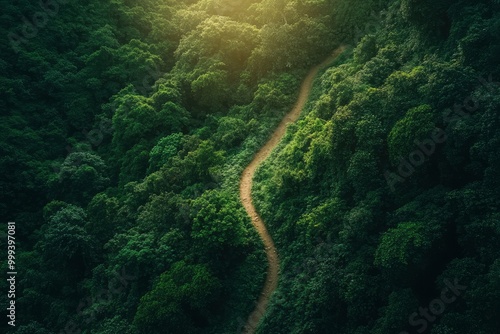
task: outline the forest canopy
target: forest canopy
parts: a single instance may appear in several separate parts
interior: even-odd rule
[[[256,172],[253,189],[254,201],[280,253],[280,280],[256,333],[496,333],[500,327],[500,252],[499,243],[500,117],[500,63],[500,2],[483,0],[393,0],[386,2],[351,0],[123,0],[101,1],[52,0],[37,2],[22,0],[2,5],[0,61],[0,170],[0,208],[5,221],[16,222],[16,259],[17,265],[16,328],[2,321],[1,332],[38,334],[61,333],[239,333],[264,285],[267,266],[265,250],[238,197],[241,173],[295,102],[307,71],[342,45],[346,50],[316,77],[299,121],[290,125],[283,140]],[[455,292],[453,302],[445,303],[441,292]],[[421,308],[431,309],[433,316],[423,317]],[[9,291],[8,281],[2,280],[1,291]],[[9,301],[3,297],[0,306],[7,310]]]

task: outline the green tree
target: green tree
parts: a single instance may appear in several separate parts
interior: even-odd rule
[[[50,187],[57,198],[63,198],[69,202],[84,203],[92,198],[93,195],[104,189],[109,185],[108,168],[102,158],[94,152],[72,152],[66,158],[62,164],[59,173],[51,180]]]
[[[152,148],[149,154],[149,165],[148,172],[150,173],[159,169],[171,158],[177,155],[181,146],[183,139],[183,135],[180,133],[174,133],[159,140],[157,144]]]
[[[236,202],[235,198],[226,192],[222,192],[215,190],[208,190],[201,196],[193,201],[192,205],[193,211],[193,222],[191,236],[196,242],[200,254],[207,255],[212,259],[213,256],[227,256],[243,246],[247,243],[246,229],[244,227],[246,223],[242,207]]]
[[[49,221],[43,228],[43,235],[37,243],[35,247],[40,253],[42,258],[48,267],[62,271],[69,269],[72,274],[79,278],[90,270],[94,261],[97,259],[97,246],[96,241],[84,228],[86,216],[81,208],[71,206],[59,211],[51,217]]]
[[[388,145],[390,158],[394,164],[398,163],[400,158],[406,158],[413,151],[418,148],[415,143],[416,139],[418,141],[430,136],[431,132],[434,128],[434,117],[432,109],[429,105],[422,105],[418,107],[410,109],[402,119],[397,122],[391,130],[388,137]]]
[[[151,290],[142,297],[134,318],[134,323],[140,332],[156,333],[177,332],[196,333],[210,322],[210,315],[209,306],[213,304],[219,296],[220,282],[210,272],[208,268],[201,264],[191,264],[181,261],[173,265],[171,269],[162,274]]]

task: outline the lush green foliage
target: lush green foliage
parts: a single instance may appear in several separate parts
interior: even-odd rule
[[[493,333],[498,331],[500,269],[498,191],[500,177],[499,96],[499,1],[442,0],[438,1],[396,0],[384,3],[356,0],[198,0],[22,1],[2,5],[0,103],[2,111],[0,127],[0,206],[4,219],[17,222],[17,260],[18,264],[17,331],[2,323],[0,329],[7,333],[171,333],[235,333],[252,309],[265,277],[266,263],[261,243],[238,199],[238,179],[245,166],[295,100],[300,82],[307,69],[344,43],[353,47],[317,79],[303,118],[290,127],[284,141],[258,172],[254,191],[259,208],[274,237],[281,259],[281,281],[259,331],[263,333],[386,333],[414,330],[407,318],[438,295],[445,283],[456,279],[468,289],[433,324],[432,333]],[[0,285],[7,292],[5,279]]]
[[[352,58],[341,65],[326,71],[317,81],[315,100],[310,103],[307,116],[291,129],[286,141],[259,170],[254,188],[263,218],[268,222],[281,254],[283,277],[272,306],[258,333],[398,333],[405,330],[409,333],[489,333],[498,330],[496,290],[481,287],[499,284],[499,277],[494,275],[498,268],[500,232],[498,222],[498,189],[499,169],[498,150],[490,146],[499,141],[499,90],[498,35],[495,31],[500,21],[499,5],[484,1],[395,1],[389,7],[377,30],[365,36],[352,52]],[[432,304],[447,283],[457,281],[467,288],[444,311],[425,319],[418,309]]]

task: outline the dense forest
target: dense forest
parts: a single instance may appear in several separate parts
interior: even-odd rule
[[[310,68],[344,45],[345,51],[317,75],[300,119],[288,127],[285,137],[254,175],[253,199],[273,238],[280,257],[279,283],[255,333],[444,334],[487,334],[500,332],[500,13],[500,0],[289,0],[48,0],[2,1],[0,61],[0,172],[2,272],[7,277],[8,222],[16,222],[16,308],[15,327],[6,316],[0,325],[1,333],[40,334],[63,333],[108,334],[203,333],[212,334],[241,333],[265,282],[267,265],[265,249],[238,196],[240,174],[296,101],[301,83]],[[2,278],[0,307],[7,310],[9,282]]]

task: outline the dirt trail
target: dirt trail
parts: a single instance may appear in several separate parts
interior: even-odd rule
[[[253,225],[259,234],[264,244],[269,265],[265,283],[254,310],[250,315],[245,326],[243,333],[248,334],[253,334],[267,307],[271,295],[277,286],[279,271],[279,258],[273,240],[260,216],[254,207],[251,192],[254,173],[259,165],[267,158],[280,141],[284,135],[288,124],[297,120],[308,98],[314,78],[319,70],[330,63],[340,54],[346,49],[343,45],[333,52],[333,54],[320,64],[312,68],[302,83],[298,99],[294,107],[282,120],[266,144],[260,149],[246,168],[243,173],[240,180],[240,199],[247,213],[250,217]]]

